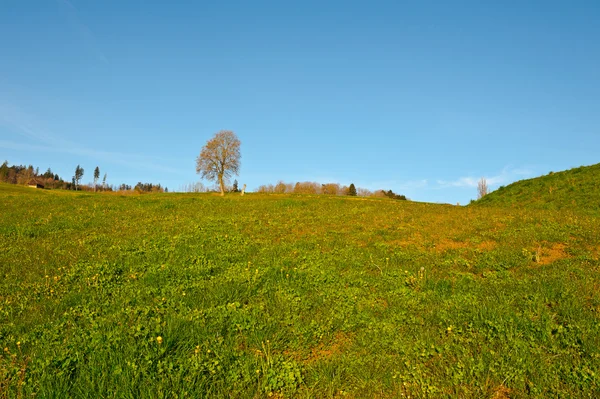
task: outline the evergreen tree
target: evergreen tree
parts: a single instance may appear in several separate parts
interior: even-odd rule
[[[8,165],[8,161],[5,161],[0,167],[0,181],[8,181],[9,169]]]
[[[348,195],[351,196],[357,196],[357,191],[355,185],[352,183],[351,183],[348,190]]]
[[[97,166],[94,171],[94,191],[96,191],[97,187],[97,182],[100,176],[100,171],[98,166]]]
[[[83,176],[84,172],[84,169],[79,166],[81,165],[77,165],[73,179],[73,183],[75,184],[75,190],[78,190],[80,181]]]

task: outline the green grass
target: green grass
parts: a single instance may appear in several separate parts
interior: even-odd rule
[[[483,197],[476,204],[508,207],[517,207],[533,209],[546,209],[561,210],[568,209],[600,215],[600,164],[590,165],[550,174],[541,177],[519,181],[497,190]]]
[[[93,397],[144,398],[287,397],[291,398],[502,397],[597,397],[600,392],[600,223],[595,214],[527,208],[465,207],[388,200],[322,196],[258,195],[161,194],[130,196],[36,190],[0,184],[0,397],[86,398]]]

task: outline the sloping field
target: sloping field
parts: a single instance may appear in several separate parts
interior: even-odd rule
[[[166,194],[127,196],[44,191],[0,186],[0,397],[80,398],[99,397],[155,398],[276,397],[302,398],[491,397],[597,397],[600,390],[600,221],[592,214],[526,208],[466,207],[356,198],[261,195],[216,197],[204,194]]]
[[[568,209],[579,211],[590,212],[600,215],[600,163],[589,166],[584,166],[531,179],[519,181],[490,193],[475,204],[500,206],[519,207],[533,209],[544,209],[563,210]]]

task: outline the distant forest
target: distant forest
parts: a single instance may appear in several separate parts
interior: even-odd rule
[[[0,182],[12,184],[48,189],[74,190],[81,191],[126,191],[149,192],[168,192],[168,188],[163,187],[159,184],[147,183],[138,182],[135,186],[124,184],[116,185],[106,184],[107,174],[100,181],[100,170],[97,166],[93,173],[93,183],[87,184],[79,184],[84,174],[84,169],[78,165],[72,178],[68,181],[56,174],[49,167],[44,173],[40,173],[39,168],[31,165],[14,165],[10,166],[6,160],[0,167]]]

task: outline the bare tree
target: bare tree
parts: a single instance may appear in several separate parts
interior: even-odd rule
[[[259,186],[257,191],[260,193],[274,193],[274,186],[271,184],[267,185],[263,185]]]
[[[221,195],[225,195],[225,181],[233,175],[238,175],[240,167],[240,145],[241,143],[233,131],[223,130],[215,134],[215,136],[202,148],[201,152],[196,161],[196,171],[201,174],[202,178],[210,180],[216,180],[219,184]]]
[[[340,184],[336,183],[327,183],[321,185],[321,192],[322,194],[331,195],[338,195],[341,190]]]
[[[488,187],[486,179],[483,177],[479,180],[477,188],[478,190],[478,199],[480,199],[486,195],[488,194]]]
[[[282,194],[286,192],[286,184],[282,181],[280,181],[275,185],[274,189],[274,193],[277,193]]]
[[[320,194],[321,192],[321,185],[315,182],[297,182],[294,187],[293,192],[295,194]]]

